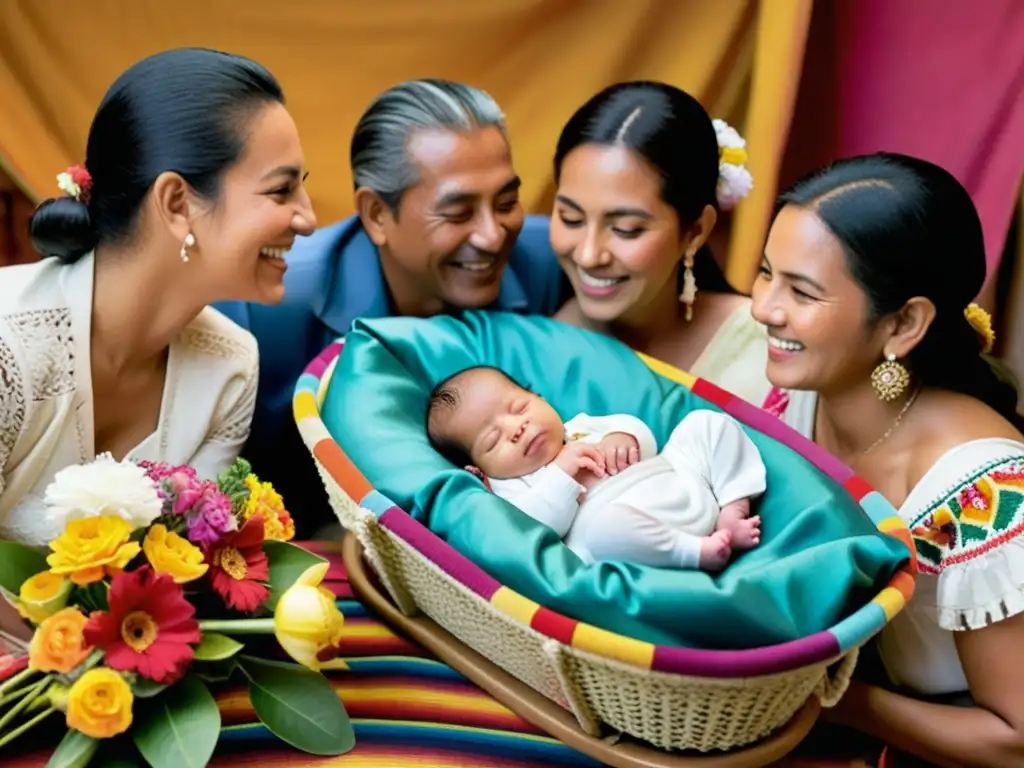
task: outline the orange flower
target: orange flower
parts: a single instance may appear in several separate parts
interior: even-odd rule
[[[264,537],[268,540],[278,540],[287,541],[292,539],[295,534],[294,522],[285,507],[281,496],[269,482],[261,482],[255,474],[249,474],[244,481],[250,493],[242,514],[245,521],[257,515],[263,517],[265,528]]]
[[[86,645],[84,638],[83,631],[88,619],[77,607],[67,607],[55,613],[40,624],[32,638],[29,650],[29,663],[32,668],[42,672],[69,673],[80,665],[91,653],[92,647]]]

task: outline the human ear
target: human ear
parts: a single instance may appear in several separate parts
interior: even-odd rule
[[[915,297],[908,300],[897,312],[892,315],[890,322],[891,327],[890,336],[884,347],[883,351],[886,356],[893,354],[898,359],[907,357],[921,342],[927,333],[936,316],[936,307],[929,299],[922,297]]]
[[[191,218],[196,214],[195,195],[189,184],[177,173],[168,171],[160,174],[154,182],[150,193],[151,199],[150,207],[155,211],[174,239],[182,242],[192,230]]]
[[[355,206],[364,229],[371,240],[378,248],[387,245],[387,226],[395,219],[392,210],[382,198],[374,191],[367,187],[361,187],[356,190],[355,197]]]
[[[683,234],[684,250],[684,257],[691,262],[697,252],[706,243],[714,228],[718,217],[716,209],[710,205],[706,205],[699,218],[688,226]]]

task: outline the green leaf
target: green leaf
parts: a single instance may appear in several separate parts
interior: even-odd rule
[[[220,714],[214,699],[204,684],[193,676],[187,675],[160,696],[153,700],[151,706],[144,709],[132,730],[135,743],[151,768],[202,768],[209,762],[217,743],[221,723]]]
[[[270,594],[265,603],[268,608],[273,610],[284,591],[291,587],[302,573],[311,566],[324,562],[324,559],[300,547],[281,541],[272,540],[263,542],[263,550],[267,554],[269,562],[269,580]]]
[[[103,740],[98,752],[89,765],[89,768],[148,768],[147,763],[127,733],[121,736]]]
[[[227,682],[231,677],[237,668],[237,664],[233,659],[229,659],[221,662],[205,662],[195,664],[191,669],[199,678],[208,683],[220,683]]]
[[[74,729],[68,729],[60,743],[50,757],[44,768],[85,768],[93,757],[100,745],[100,740],[89,737]]]
[[[109,611],[108,597],[109,585],[104,581],[98,581],[82,587],[76,587],[71,600],[72,603],[82,606],[87,612],[98,611]]]
[[[230,658],[243,649],[244,645],[224,635],[212,632],[204,632],[202,637],[200,645],[195,648],[195,660],[200,661],[220,661]]]
[[[40,550],[9,541],[0,541],[0,587],[16,596],[19,594],[23,582],[40,572],[48,570],[49,566],[46,561],[46,554]]]
[[[324,676],[300,666],[271,662],[247,656],[240,656],[239,665],[249,679],[249,694],[254,710],[264,725],[279,738],[294,747],[311,754],[329,756],[345,754],[355,746],[355,736],[350,720],[338,695]]]
[[[151,698],[163,692],[168,686],[165,684],[161,684],[141,676],[137,676],[131,686],[133,694],[136,698],[142,699]]]

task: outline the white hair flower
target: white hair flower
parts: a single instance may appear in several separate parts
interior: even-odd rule
[[[54,525],[62,529],[72,520],[89,517],[106,516],[121,517],[136,528],[148,526],[161,514],[163,505],[155,484],[148,476],[144,468],[130,461],[116,462],[108,452],[100,455],[91,463],[66,467],[56,474],[45,492],[46,515]]]
[[[59,189],[69,196],[78,199],[82,192],[81,187],[75,182],[70,173],[63,172],[57,175],[57,181]]]
[[[729,210],[749,194],[753,187],[753,179],[746,167],[747,158],[746,143],[740,134],[723,120],[713,119],[713,123],[719,148],[719,177],[716,194],[720,209]]]

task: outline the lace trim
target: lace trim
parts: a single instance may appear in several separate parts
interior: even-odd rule
[[[24,393],[24,377],[11,348],[4,339],[0,337],[0,490],[3,486],[2,471],[8,461],[23,427],[26,414],[26,403]]]
[[[64,308],[27,311],[9,315],[6,319],[12,331],[18,338],[24,350],[31,380],[32,399],[36,401],[51,399],[74,391],[74,371],[75,355],[70,310]]]
[[[245,378],[242,391],[223,420],[217,424],[206,439],[210,442],[226,443],[230,444],[240,442],[247,438],[249,433],[256,400],[258,382],[255,375],[250,375]]]
[[[251,346],[224,335],[201,328],[187,327],[181,334],[182,343],[202,353],[225,359],[234,360],[240,359],[246,361],[246,368],[255,366],[255,355]]]

